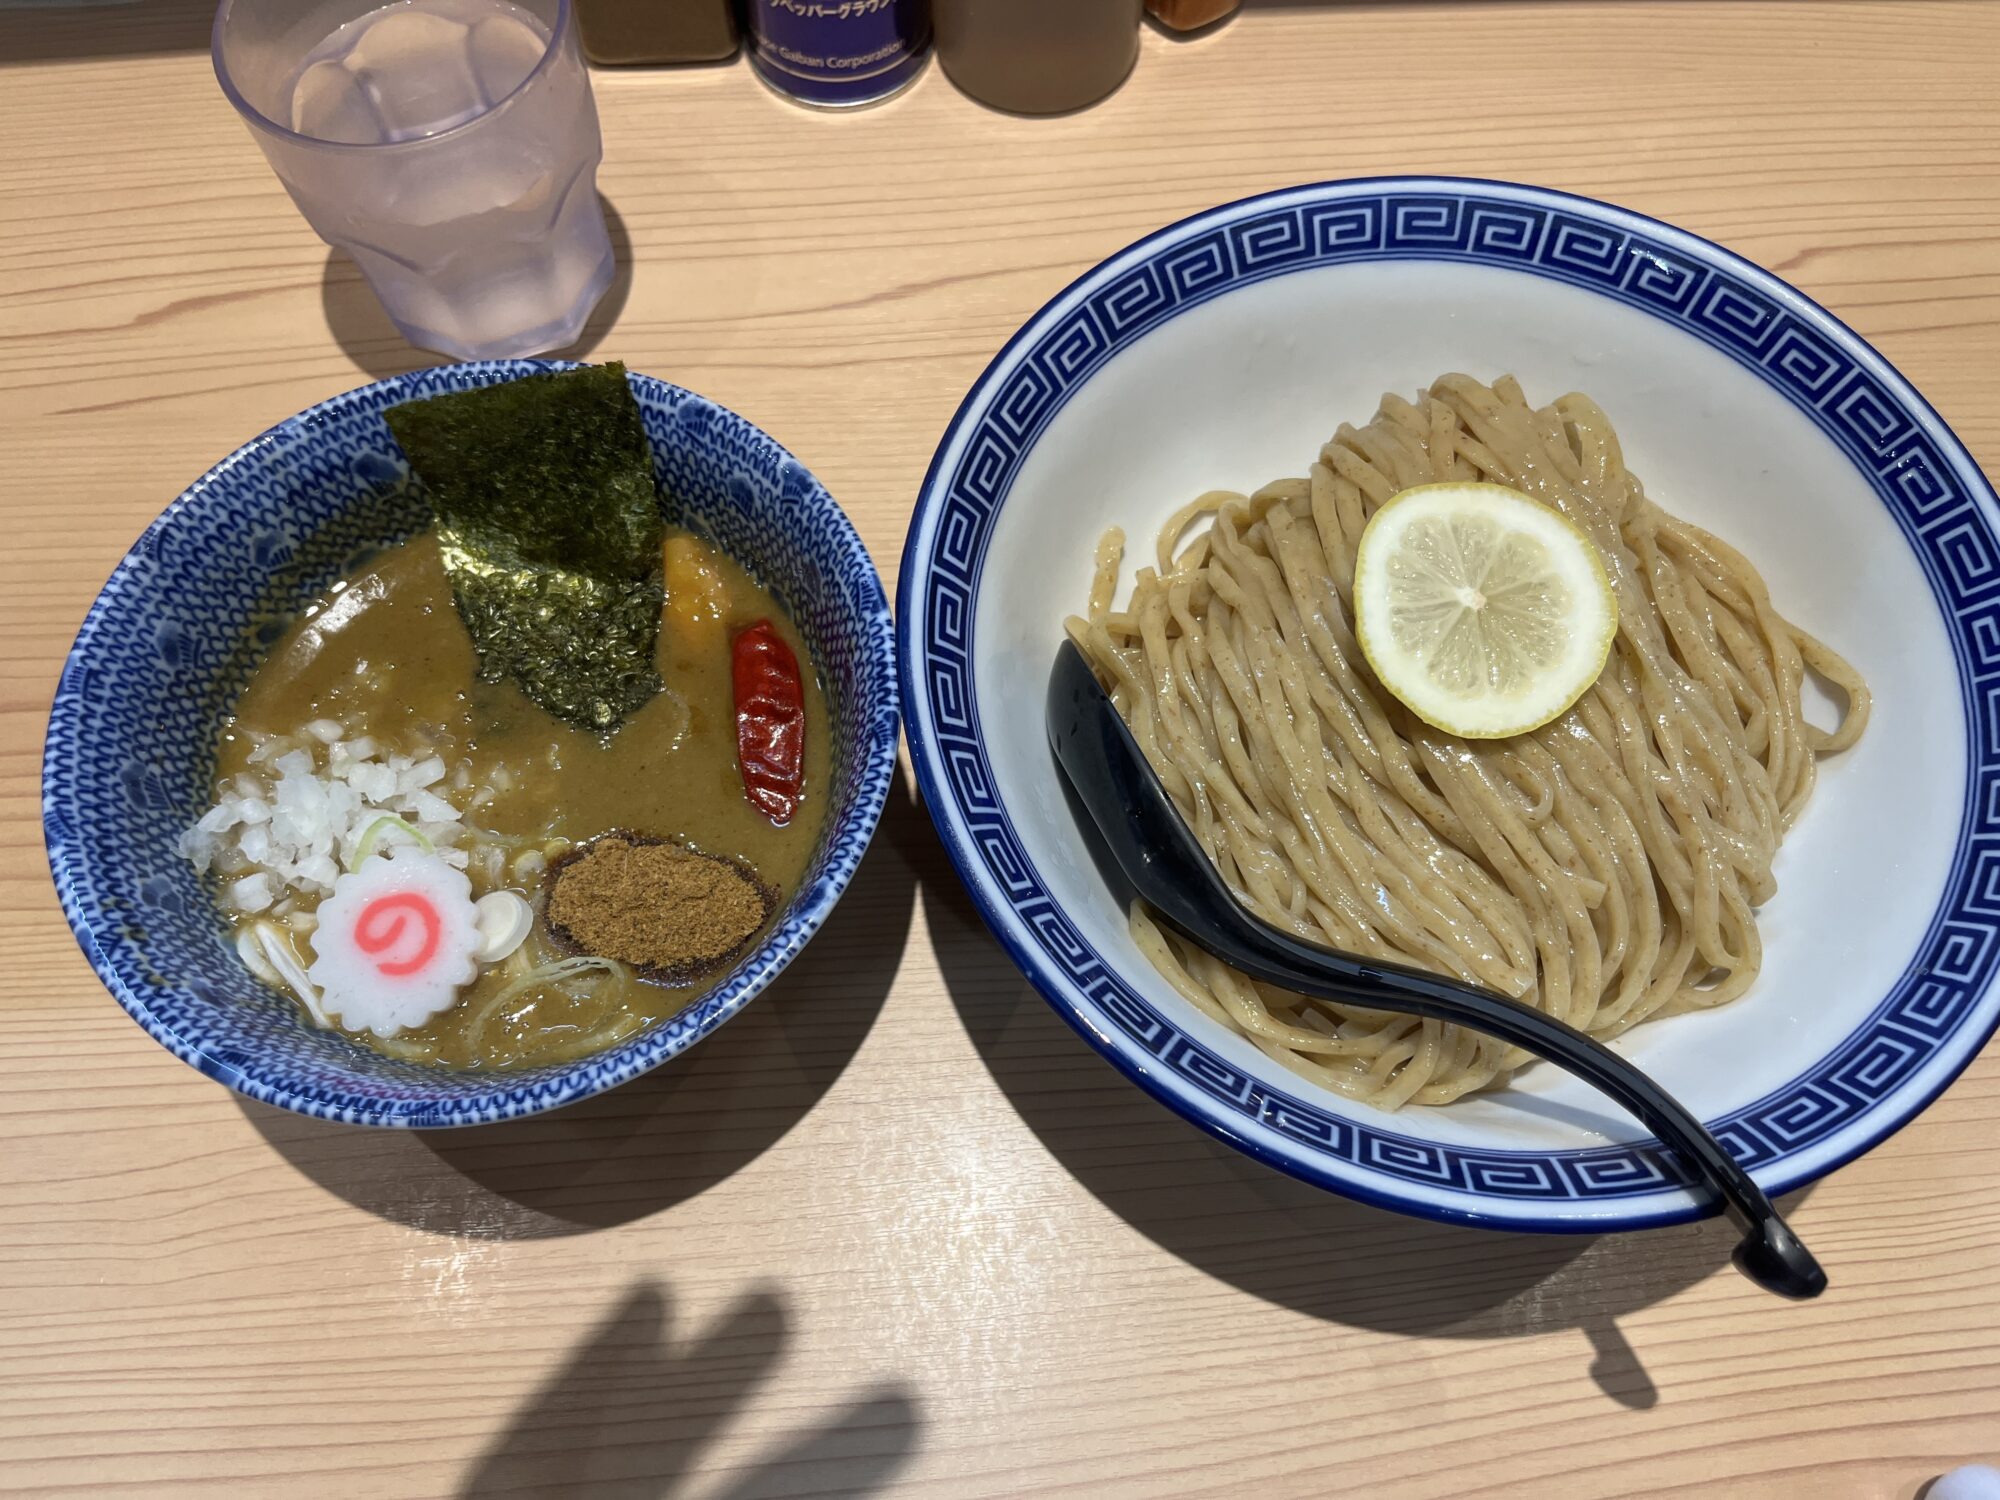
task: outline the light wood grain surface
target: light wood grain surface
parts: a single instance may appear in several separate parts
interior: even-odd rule
[[[517,1127],[427,1136],[332,1129],[237,1100],[156,1048],[96,985],[57,912],[37,829],[38,749],[60,658],[96,588],[143,525],[204,467],[265,425],[367,378],[429,361],[399,342],[349,266],[314,240],[213,85],[196,7],[150,0],[120,8],[0,13],[0,997],[0,1488],[40,1496],[829,1496],[1910,1497],[1943,1467],[2000,1456],[2000,1056],[1982,1059],[1916,1125],[1804,1196],[1796,1217],[1839,1281],[1819,1304],[1779,1305],[1727,1270],[1728,1233],[1714,1224],[1591,1241],[1482,1234],[1411,1222],[1320,1195],[1215,1146],[1122,1082],[1054,1019],[980,928],[921,811],[903,791],[833,923],[768,996],[689,1056],[605,1099]],[[1429,4],[1258,5],[1191,43],[1150,32],[1131,83],[1102,106],[1056,121],[1003,118],[960,99],[935,69],[894,105],[840,119],[788,107],[735,66],[597,76],[624,273],[586,347],[705,392],[781,436],[843,500],[893,586],[905,524],[933,444],[969,382],[1012,329],[1074,274],[1144,231],[1220,200],[1301,180],[1412,169],[1503,176],[1599,195],[1689,227],[1775,269],[1859,328],[1920,386],[1990,468],[2000,452],[2000,4],[1717,1]]]

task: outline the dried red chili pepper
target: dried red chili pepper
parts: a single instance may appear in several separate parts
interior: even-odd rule
[[[733,642],[732,671],[737,723],[739,767],[747,799],[775,825],[784,826],[795,813],[802,785],[805,724],[802,682],[796,656],[769,620],[761,620],[740,633]]]

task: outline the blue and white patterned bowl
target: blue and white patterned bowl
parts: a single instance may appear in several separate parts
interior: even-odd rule
[[[111,994],[163,1047],[249,1097],[326,1119],[382,1126],[431,1127],[484,1123],[547,1110],[621,1084],[684,1050],[732,1017],[796,955],[838,900],[870,841],[892,780],[897,734],[893,631],[883,587],[858,535],[823,486],[781,446],[740,416],[664,381],[631,376],[663,487],[779,597],[806,637],[827,684],[833,723],[833,795],[822,847],[769,937],[704,998],[682,1014],[590,1060],[499,1075],[455,1074],[392,1061],[303,1023],[291,1002],[255,983],[238,962],[212,897],[174,849],[176,837],[207,805],[217,723],[254,666],[253,633],[272,641],[289,613],[336,577],[357,548],[403,540],[428,522],[380,413],[399,402],[564,366],[535,360],[449,365],[379,382],[322,403],[266,432],[217,465],[171,505],[118,566],[85,619],[55,694],[44,760],[44,831],[59,897],[81,947]]]
[[[1849,328],[1775,277],[1694,235],[1607,205],[1539,189],[1455,179],[1380,179],[1303,187],[1213,209],[1113,255],[1055,298],[1011,340],[970,392],[937,451],[906,544],[898,609],[906,722],[925,800],[990,925],[1051,1004],[1117,1066],[1172,1108],[1258,1158],[1342,1193],[1423,1216],[1537,1230],[1599,1230],[1671,1222],[1713,1210],[1643,1132],[1566,1075],[1532,1067],[1510,1089],[1449,1107],[1388,1115],[1320,1092],[1181,1000],[1138,953],[1066,807],[1043,736],[1041,696],[1063,616],[1082,607],[1098,533],[1118,523],[1141,558],[1163,517],[1197,493],[1302,473],[1340,420],[1365,421],[1385,389],[1410,394],[1441,372],[1516,373],[1538,401],[1581,388],[1603,402],[1651,496],[1741,546],[1765,572],[1780,608],[1854,659],[1878,691],[1876,720],[1857,749],[1824,764],[1820,789],[1779,857],[1779,892],[1761,914],[1766,960],[1754,990],[1733,1006],[1641,1027],[1618,1044],[1694,1107],[1771,1193],[1799,1187],[1871,1147],[1924,1108],[1985,1043],[2000,1013],[2000,559],[1994,493],[1946,425],[1909,383]]]

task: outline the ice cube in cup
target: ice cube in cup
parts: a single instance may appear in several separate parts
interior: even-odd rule
[[[359,27],[343,63],[367,94],[385,128],[387,141],[401,141],[437,134],[476,117],[490,107],[471,65],[471,26],[440,12],[446,6],[439,2],[437,10],[392,6]]]
[[[340,58],[326,57],[310,63],[301,73],[292,91],[290,127],[295,131],[318,140],[351,144],[373,144],[387,138],[385,129],[365,89]]]
[[[471,29],[470,61],[490,104],[497,104],[525,80],[547,50],[546,35],[514,14],[491,14],[477,21]]]

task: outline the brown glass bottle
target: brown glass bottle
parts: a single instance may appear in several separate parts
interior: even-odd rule
[[[731,57],[739,45],[732,0],[574,0],[584,53],[591,61],[603,64],[663,64],[714,61]]]
[[[965,94],[997,108],[1027,114],[1057,114],[1091,104],[1118,87],[1137,59],[1143,0],[933,0],[935,44],[943,69]]]

